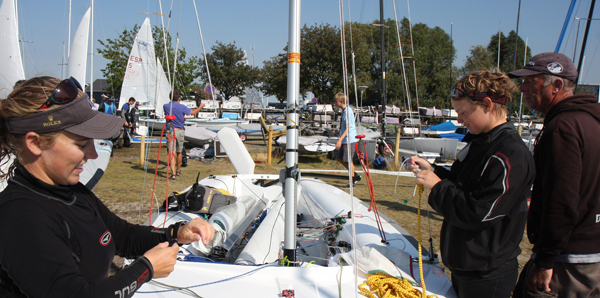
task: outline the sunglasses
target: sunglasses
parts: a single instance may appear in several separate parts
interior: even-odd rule
[[[502,104],[506,104],[507,100],[507,97],[501,96],[491,95],[485,92],[467,92],[457,87],[452,87],[450,91],[450,95],[451,99],[456,100],[460,100],[465,97],[470,97],[474,101],[483,101],[484,98],[488,97],[494,102]]]
[[[42,106],[40,106],[39,110],[43,110],[55,104],[61,105],[66,104],[78,98],[78,91],[83,90],[81,86],[75,78],[71,77],[64,80],[59,83],[47,100]]]

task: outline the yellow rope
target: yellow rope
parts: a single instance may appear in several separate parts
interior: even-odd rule
[[[372,298],[421,298],[423,294],[417,289],[412,287],[411,282],[405,279],[397,278],[382,272],[378,272],[369,276],[367,281],[359,286],[360,291],[364,296]],[[431,295],[428,297],[438,297],[435,295]]]
[[[421,183],[417,185],[418,189],[418,198],[419,196],[418,203],[418,251],[419,269],[421,284],[423,289],[422,296],[422,297],[426,297],[426,287],[424,278],[423,274],[422,257],[422,248],[421,241],[422,243],[421,232],[421,200],[422,194],[424,191],[424,187]]]

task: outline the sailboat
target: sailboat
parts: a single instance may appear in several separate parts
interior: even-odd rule
[[[18,24],[16,12],[16,0],[3,0],[0,10],[0,45],[0,61],[2,61],[2,66],[0,69],[0,99],[4,99],[13,89],[14,84],[18,81],[25,79],[23,64],[21,57],[18,30]],[[11,158],[7,163],[1,164],[3,172],[7,171],[14,158],[11,154]],[[6,181],[0,179],[0,191],[6,187]]]
[[[140,102],[140,110],[154,111],[156,116],[155,119],[140,118],[140,123],[147,123],[150,129],[157,130],[161,130],[165,122],[164,117],[163,105],[169,102],[169,94],[171,91],[171,87],[160,62],[156,58],[152,29],[149,18],[146,18],[139,30],[134,40],[128,60],[119,100],[119,107],[123,107],[128,101],[130,97],[134,97],[136,101]]]
[[[77,29],[71,45],[71,50],[69,54],[67,73],[67,77],[73,77],[83,86],[85,86],[86,79],[87,61],[88,49],[91,6],[84,15]]]
[[[379,222],[368,206],[355,197],[320,180],[301,177],[301,171],[297,168],[298,148],[297,140],[299,133],[297,129],[287,129],[286,169],[275,175],[254,174],[254,162],[233,129],[224,128],[218,132],[218,137],[237,173],[223,176],[210,176],[199,181],[185,191],[192,191],[198,184],[225,191],[236,197],[236,202],[213,211],[207,221],[216,229],[215,239],[206,246],[199,242],[183,245],[173,272],[167,278],[154,280],[142,285],[135,294],[141,297],[336,297],[357,297],[368,276],[378,270],[405,279],[407,289],[445,297],[457,297],[440,264],[432,259],[418,267],[412,260],[420,254],[420,244],[399,225],[385,216],[381,216]],[[298,122],[299,114],[294,108],[298,101],[300,56],[300,0],[290,0],[288,56],[288,109],[287,126],[291,127]],[[164,208],[153,212],[146,224],[161,227],[180,221],[189,221],[201,215],[180,210],[182,206],[173,201],[165,204]],[[388,238],[383,241],[383,231]],[[422,273],[424,283],[418,277]]]
[[[14,84],[18,81],[25,79],[24,71],[20,49],[18,29],[18,23],[16,11],[16,0],[3,0],[2,5],[0,8],[0,46],[0,60],[2,66],[0,70],[0,98],[4,99],[13,89]]]

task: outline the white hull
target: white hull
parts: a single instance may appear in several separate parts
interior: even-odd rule
[[[298,243],[302,248],[297,250],[297,259],[304,261],[302,267],[279,266],[277,262],[280,257],[283,238],[283,200],[281,184],[265,187],[252,183],[259,179],[278,179],[278,175],[237,175],[211,177],[201,180],[201,184],[225,189],[239,198],[243,195],[252,195],[258,202],[237,229],[223,245],[225,249],[234,248],[236,259],[230,258],[229,263],[196,262],[190,260],[182,261],[189,252],[200,254],[192,245],[185,247],[170,276],[156,281],[171,286],[190,288],[186,291],[167,289],[153,282],[143,285],[137,293],[141,297],[183,297],[189,295],[190,290],[203,297],[281,297],[282,290],[294,289],[296,297],[353,297],[358,290],[358,285],[365,282],[367,276],[359,270],[355,283],[354,267],[346,265],[340,268],[331,257],[331,247],[336,255],[346,252],[346,248],[328,246],[324,239],[329,236]],[[396,261],[406,278],[419,280],[418,264],[407,258],[399,258],[405,252],[413,258],[417,257],[416,240],[399,225],[382,215],[382,225],[390,245],[383,244],[373,215],[362,202],[343,191],[319,180],[305,178],[300,181],[296,214],[303,214],[301,222],[306,223],[332,218],[339,214],[346,215],[355,206],[352,214],[361,215],[354,217],[356,232],[356,245],[352,239],[352,218],[343,223],[335,243],[346,242],[357,248],[372,247],[388,258]],[[423,263],[423,268],[428,294],[436,294],[440,297],[456,297],[449,281],[439,264]],[[235,239],[253,226],[253,218],[260,216],[259,210],[264,208],[267,214],[241,252],[235,250]],[[190,213],[171,213],[166,225],[181,220],[189,220],[198,216]],[[162,226],[166,214],[155,212],[152,216],[154,226]]]
[[[455,139],[433,138],[416,137],[414,138],[402,138],[400,142],[399,151],[400,156],[408,157],[417,155],[426,159],[431,160],[442,156],[446,159],[455,160],[459,142]]]
[[[195,146],[202,147],[204,144],[212,142],[216,139],[217,135],[218,134],[203,127],[192,127],[194,126],[185,128],[185,140],[191,143]]]
[[[81,174],[80,175],[80,182],[88,187],[88,189],[93,189],[99,180],[103,175],[107,167],[111,157],[113,144],[107,140],[94,140],[95,146],[96,151],[98,155],[98,158],[92,160],[88,160],[84,166]]]
[[[335,144],[330,141],[328,137],[315,136],[311,137],[298,137],[298,145],[299,153],[311,154],[312,153],[326,153],[331,152],[335,150]],[[277,138],[277,144],[281,146],[285,147],[287,140],[285,136]]]

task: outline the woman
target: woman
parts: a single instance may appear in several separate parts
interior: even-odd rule
[[[450,170],[430,164],[422,158],[412,156],[408,163],[416,174],[418,183],[431,190],[428,201],[431,207],[444,217],[441,233],[440,246],[443,261],[452,274],[452,283],[459,297],[510,297],[517,278],[518,268],[517,257],[520,253],[519,244],[522,238],[527,216],[527,200],[530,196],[535,171],[532,156],[511,122],[506,121],[508,112],[505,105],[510,102],[515,86],[511,79],[501,71],[476,71],[462,77],[451,91],[452,104],[458,115],[458,121],[470,130],[463,140],[468,143],[457,157]]]
[[[91,102],[74,78],[62,81],[51,77],[37,77],[27,81],[13,91],[0,104],[0,163],[6,162],[12,155],[17,156],[9,171],[0,173],[0,179],[10,178],[7,187],[0,195],[0,233],[3,239],[0,243],[0,297],[130,297],[144,283],[153,278],[167,277],[173,269],[178,251],[177,242],[188,243],[201,240],[206,243],[213,238],[214,230],[204,220],[196,219],[186,224],[178,223],[165,229],[130,224],[113,214],[95,195],[79,182],[79,175],[87,160],[97,158],[94,143],[95,138],[107,138],[118,132],[124,121],[120,118],[92,110]],[[129,258],[137,258],[133,263],[113,276],[108,278],[109,267],[115,254]]]

